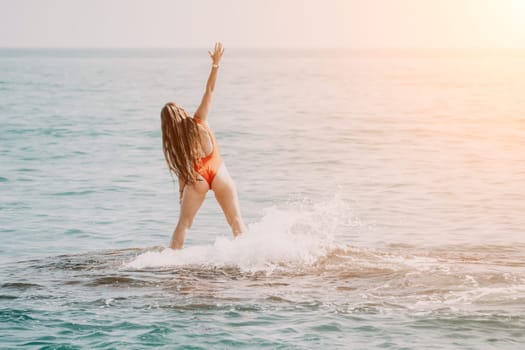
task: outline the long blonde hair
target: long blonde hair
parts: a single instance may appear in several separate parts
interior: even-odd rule
[[[195,162],[202,156],[203,152],[198,126],[195,120],[182,108],[171,102],[167,102],[161,111],[162,147],[164,155],[166,161],[170,172],[174,173],[188,184],[194,184],[197,180],[197,173],[194,167]]]

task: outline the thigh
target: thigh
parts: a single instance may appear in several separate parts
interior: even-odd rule
[[[240,217],[240,211],[236,189],[233,181],[226,168],[224,162],[220,168],[212,183],[212,189],[218,202],[227,218],[231,218]]]
[[[179,221],[188,221],[190,225],[193,220],[205,197],[208,190],[208,184],[204,181],[198,181],[192,185],[186,185],[184,188],[183,194],[181,202],[180,216]]]

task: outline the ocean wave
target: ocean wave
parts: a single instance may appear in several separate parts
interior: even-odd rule
[[[244,272],[250,272],[263,271],[269,274],[276,269],[283,269],[298,268],[313,265],[339,246],[335,239],[339,230],[350,222],[352,217],[348,204],[336,197],[332,200],[319,203],[297,202],[291,204],[286,208],[274,206],[265,209],[265,213],[260,221],[248,226],[248,231],[235,239],[223,237],[217,237],[212,245],[198,245],[179,250],[165,249],[161,251],[149,251],[141,254],[124,265],[125,268],[138,269],[165,266],[177,266],[194,265],[218,267],[235,266]]]

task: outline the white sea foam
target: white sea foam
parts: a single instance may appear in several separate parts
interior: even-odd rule
[[[339,228],[344,224],[348,224],[351,217],[348,204],[337,197],[329,201],[318,203],[301,202],[288,204],[284,207],[273,206],[265,209],[264,214],[260,221],[249,225],[246,233],[236,239],[221,237],[216,238],[213,244],[192,246],[179,250],[165,249],[161,252],[149,251],[138,256],[124,266],[127,268],[139,269],[152,267],[171,266],[200,265],[220,267],[225,266],[234,266],[239,268],[243,271],[261,271],[270,272],[277,268],[284,266],[311,265],[335,247],[335,238]]]

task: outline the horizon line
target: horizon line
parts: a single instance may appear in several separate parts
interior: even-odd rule
[[[524,50],[525,47],[511,47],[507,46],[495,47],[483,47],[467,46],[461,47],[457,46],[447,47],[416,47],[404,46],[396,47],[392,46],[378,47],[330,47],[286,46],[278,46],[274,47],[226,47],[229,49],[240,50],[244,49],[253,50],[263,49],[264,50],[276,50],[280,49],[285,50],[309,49],[320,50],[339,50],[343,49],[352,50],[503,50]],[[120,49],[127,50],[125,49],[148,50],[194,49],[209,49],[209,47],[191,46],[167,47],[128,46],[76,46],[72,47],[62,46],[0,46],[0,49],[51,49],[64,50],[68,49],[87,50]]]

